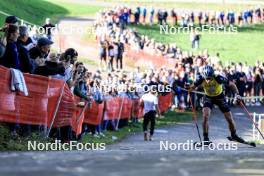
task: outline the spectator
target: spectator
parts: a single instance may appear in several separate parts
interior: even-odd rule
[[[14,16],[10,16],[6,17],[4,26],[1,29],[0,27],[0,32],[6,33],[9,25],[17,25],[18,23],[18,19]],[[7,42],[6,37],[4,34],[2,37],[1,35],[0,42],[0,58],[2,58],[5,53],[6,46]]]
[[[107,62],[108,71],[110,72],[114,71],[113,66],[114,52],[114,46],[112,41],[111,41],[108,46],[108,64]]]
[[[49,76],[56,77],[55,75],[59,74],[60,75],[64,75],[65,71],[65,70],[64,66],[60,63],[59,62],[59,56],[53,53],[51,53],[49,59],[45,61],[40,63],[34,71],[34,74],[45,76]]]
[[[117,70],[121,69],[122,71],[123,65],[123,58],[124,48],[124,44],[119,40],[121,39],[117,39],[117,40],[118,41],[114,42],[114,55],[116,62],[116,70]]]
[[[178,17],[175,9],[172,9],[171,12],[171,16],[173,20],[173,24],[174,26],[178,24]]]
[[[74,94],[82,99],[81,100],[81,101],[88,100],[86,101],[90,101],[90,99],[88,95],[87,88],[86,84],[85,75],[86,70],[83,64],[84,63],[79,63],[81,64],[78,64],[76,71],[74,75],[76,75],[73,77],[77,80],[75,85],[74,88]]]
[[[34,61],[30,58],[28,49],[26,47],[27,42],[29,38],[28,33],[27,27],[25,26],[20,26],[19,29],[19,36],[17,41],[17,45],[20,61],[21,67],[21,71],[27,73],[32,73],[34,69]]]
[[[151,7],[150,12],[150,18],[149,16],[150,25],[152,25],[154,21],[154,15],[155,11],[153,7]]]
[[[17,40],[19,36],[19,31],[18,26],[14,25],[9,25],[7,30],[6,32],[6,36],[7,44],[5,50],[5,54],[4,52],[3,58],[1,58],[0,64],[8,68],[20,69],[21,68],[20,61],[18,53],[18,50],[16,44]]]
[[[258,66],[255,71],[254,82],[254,88],[255,96],[260,96],[261,89],[263,80],[262,75],[262,71]],[[256,105],[258,106],[262,105],[260,103],[260,98],[256,98]]]
[[[36,46],[29,50],[30,58],[34,59],[34,60],[38,58],[42,58],[45,59],[47,58],[50,51],[51,45],[54,43],[48,39],[44,37],[43,37],[39,39],[38,38],[37,46]]]
[[[69,48],[60,56],[60,60],[64,66],[65,70],[64,76],[60,78],[64,80],[65,80],[70,88],[74,85],[72,77],[73,77],[73,64],[74,66],[77,60],[78,54],[78,53],[75,49],[71,48]]]
[[[52,24],[50,20],[50,18],[46,18],[45,24],[42,26],[44,28],[45,32],[47,38],[52,41],[52,31],[55,27],[56,26]]]
[[[106,64],[107,60],[107,52],[108,44],[107,40],[102,40],[100,43],[99,50],[100,64],[100,68],[103,70],[107,69],[106,68],[107,62]]]
[[[142,11],[143,15],[142,13],[143,17],[143,23],[145,26],[147,13],[147,8],[145,7],[143,7]]]
[[[190,39],[192,44],[192,48],[198,49],[199,48],[200,38],[200,34],[198,34],[198,31],[194,29],[193,28],[190,34]]]
[[[242,63],[239,64],[241,65],[239,65],[236,73],[235,74],[235,83],[239,91],[239,95],[242,97],[243,97],[246,90],[246,75],[242,70]]]

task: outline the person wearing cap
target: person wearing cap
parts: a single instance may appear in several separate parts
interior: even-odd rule
[[[149,140],[151,141],[154,133],[155,125],[155,121],[156,115],[157,113],[159,117],[160,115],[160,111],[158,105],[158,97],[156,96],[157,90],[156,91],[156,86],[147,86],[148,88],[147,93],[146,93],[142,96],[140,100],[140,104],[144,106],[144,118],[143,123],[144,139],[145,141]],[[150,133],[148,133],[148,125],[150,121]]]
[[[26,26],[20,26],[19,29],[19,36],[16,44],[17,46],[18,51],[20,60],[21,67],[21,71],[27,73],[32,73],[33,71],[34,65],[34,61],[30,58],[28,49],[26,47],[26,42],[27,42],[29,37],[28,36],[28,31]]]
[[[16,16],[8,16],[7,18],[6,16],[5,23],[7,24],[11,24],[18,25],[17,22],[18,24],[18,20]]]
[[[30,57],[33,59],[42,58],[46,59],[50,51],[50,48],[53,43],[52,41],[47,38],[43,37],[39,39],[38,38],[37,44],[38,45],[29,50]]]
[[[0,30],[1,32],[5,32],[5,31],[9,25],[18,25],[18,20],[16,16],[7,16],[5,20],[5,24],[4,25]]]
[[[0,27],[0,32],[2,32],[6,34],[6,33],[8,29],[9,25],[17,25],[18,21],[18,19],[14,16],[9,16],[7,17],[6,17],[4,26],[1,29]],[[5,35],[1,35],[0,44],[0,58],[2,58],[5,53],[7,42],[6,37]]]

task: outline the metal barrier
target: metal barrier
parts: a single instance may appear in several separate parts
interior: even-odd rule
[[[262,133],[264,132],[264,114],[258,114],[254,112],[253,117],[254,122],[255,122]],[[253,124],[253,140],[262,140],[260,136],[260,134],[257,130],[255,126]]]

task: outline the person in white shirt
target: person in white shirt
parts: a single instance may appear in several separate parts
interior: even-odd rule
[[[145,141],[150,140],[151,142],[152,138],[153,134],[154,134],[155,124],[156,112],[160,117],[160,113],[158,105],[158,98],[156,95],[157,92],[156,87],[152,86],[149,86],[148,89],[147,93],[146,93],[141,97],[140,101],[143,106],[144,104],[144,118],[143,123],[144,139]],[[150,134],[148,134],[148,125],[150,121]]]

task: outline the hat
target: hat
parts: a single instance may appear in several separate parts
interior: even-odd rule
[[[38,40],[37,45],[40,46],[44,46],[53,44],[53,42],[47,38],[43,37],[39,39]]]
[[[7,18],[6,16],[5,23],[12,24],[16,24],[14,23],[18,22],[18,20],[16,16],[8,16]]]

